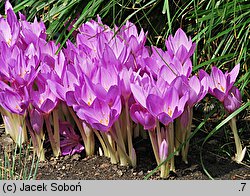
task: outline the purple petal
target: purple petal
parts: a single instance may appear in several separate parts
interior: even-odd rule
[[[237,109],[241,106],[241,94],[238,88],[237,88],[233,86],[230,91],[229,90],[228,96],[226,96],[223,103],[226,110],[230,113],[234,112]]]
[[[218,89],[219,90],[224,93],[225,92],[227,88],[226,83],[226,77],[221,70],[214,66],[213,68],[212,66],[211,74],[211,78],[214,84],[214,87]]]
[[[233,84],[235,82],[238,75],[239,74],[240,64],[238,64],[231,70],[232,71],[227,74],[227,75],[230,79],[230,84]]]
[[[159,77],[163,78],[167,83],[168,81],[168,84],[171,84],[174,79],[176,78],[176,74],[169,68],[169,64],[168,66],[162,66],[159,72]]]
[[[13,113],[19,114],[23,115],[26,109],[28,103],[23,102],[22,97],[19,96],[19,94],[13,91],[7,89],[4,91],[0,92],[0,105],[6,109],[7,110]]]
[[[35,109],[31,109],[29,115],[30,113],[30,122],[32,127],[34,131],[36,131],[37,134],[41,134],[40,133],[43,127],[44,119],[42,115],[39,111]]]
[[[135,84],[131,83],[130,88],[131,86],[131,90],[136,101],[141,104],[145,109],[146,107],[146,98],[142,90],[142,87],[139,86]]]
[[[213,94],[219,101],[223,102],[224,98],[225,98],[226,94],[217,89],[215,89],[213,90]]]
[[[143,125],[145,130],[151,130],[155,128],[156,124],[155,118],[144,108],[140,105],[136,103],[137,104],[133,104],[130,109],[130,115],[133,121],[142,125]]]
[[[182,45],[177,49],[176,53],[176,57],[181,61],[179,62],[184,63],[188,57],[188,52],[186,47]]]
[[[64,101],[65,101],[66,97],[66,92],[67,92],[65,87],[62,86],[62,85],[55,81],[49,80],[47,80],[48,85],[50,88],[50,89],[55,96]]]
[[[173,110],[178,104],[179,100],[179,94],[175,87],[170,87],[166,92],[165,96],[164,97],[165,102],[168,107]]]
[[[152,94],[151,94],[147,97],[146,102],[146,106],[148,107],[146,107],[151,114],[155,117],[157,117],[161,112],[162,114],[163,109],[162,107],[164,107],[165,104],[162,98],[156,95]],[[158,106],[163,106],[161,107],[160,107]]]
[[[49,99],[46,99],[40,107],[41,108],[36,108],[39,110],[43,112],[48,114],[49,113],[56,107],[57,103],[57,101],[53,101]]]
[[[171,118],[168,114],[167,115],[164,111],[164,113],[160,113],[158,116],[159,121],[165,125],[166,127],[169,123],[173,122],[172,116]]]
[[[180,117],[180,121],[183,127],[187,127],[188,125],[189,119],[190,119],[188,110],[187,109],[186,107]]]
[[[75,93],[72,91],[68,91],[68,93],[67,91],[65,96],[66,98],[65,99],[68,106],[72,106],[77,104],[77,102],[75,98]]]
[[[161,161],[163,161],[167,158],[168,152],[168,145],[165,139],[161,142],[161,144],[159,150],[159,156]]]

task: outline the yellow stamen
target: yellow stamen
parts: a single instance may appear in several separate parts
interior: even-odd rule
[[[45,101],[42,99],[43,98],[39,99],[39,103],[41,104]]]
[[[88,102],[87,103],[89,107],[92,103],[93,102],[92,97],[89,97]]]
[[[105,122],[107,126],[109,122],[109,121],[106,117]]]
[[[219,88],[223,91],[221,92],[225,92],[225,90],[223,86],[218,82],[218,84]]]
[[[173,112],[170,107],[168,107],[168,111],[167,113],[171,118],[173,113]]]
[[[11,41],[12,41],[10,37],[7,42],[7,45],[10,46]]]
[[[107,118],[103,118],[105,119],[101,119],[99,122],[104,125],[107,126],[109,123],[109,119]]]

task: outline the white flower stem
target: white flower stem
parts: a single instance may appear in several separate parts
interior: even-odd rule
[[[73,107],[68,107],[68,109],[76,124],[79,130],[83,140],[85,148],[86,155],[89,156],[94,154],[94,150],[95,146],[94,137],[93,131],[88,128],[86,129],[89,129],[85,131],[82,124],[80,120],[75,113],[72,108]]]
[[[132,165],[133,167],[137,166],[133,164],[136,164],[136,160],[132,160],[134,159],[137,157],[133,156],[133,149],[132,138],[131,123],[129,113],[128,101],[126,101],[125,104],[126,119],[127,133],[127,138],[128,150],[129,154],[128,152],[131,161],[132,161],[133,165]]]
[[[37,134],[32,128],[30,123],[28,119],[26,117],[26,124],[30,134],[32,142],[34,148],[34,152],[36,153],[38,158],[39,158],[40,161],[44,161],[45,160],[44,147],[43,149],[44,134],[42,130],[40,134]]]
[[[1,107],[0,108],[0,113],[2,114],[2,118],[4,122],[5,126],[5,133],[10,135],[14,142],[18,144],[18,146],[27,141],[27,132],[25,124],[25,114],[24,116],[17,114],[12,113],[8,111]],[[22,127],[22,133],[21,131],[22,136],[21,137],[21,141],[18,140],[19,137],[20,139],[20,127]],[[6,120],[5,118],[6,116]]]
[[[174,153],[174,128],[173,123],[169,123],[168,127],[167,125],[168,142],[169,146],[168,150],[169,148],[168,153],[169,155],[173,153]],[[175,169],[174,156],[172,156],[172,158],[170,160],[170,171],[174,171],[175,173]]]
[[[84,126],[84,131],[86,135],[86,142],[85,151],[87,156],[93,155],[94,153],[95,147],[94,134],[92,128],[88,125],[86,123],[86,126]]]
[[[156,120],[156,131],[157,139],[158,147],[160,148],[162,141],[162,135],[160,129],[160,124],[159,120]]]
[[[176,119],[175,128],[175,149],[178,149],[180,145],[183,141],[183,136],[182,138],[183,134],[183,130],[184,131],[182,126],[181,124],[180,117]],[[176,155],[179,155],[179,151],[178,151]]]
[[[234,158],[237,163],[241,163],[244,158],[246,150],[246,149],[245,147],[242,151],[242,147],[241,143],[237,130],[236,122],[236,118],[234,116],[229,122],[229,124],[233,132],[235,143],[236,149],[236,153],[235,158]]]
[[[167,162],[161,165],[160,170],[160,177],[163,178],[167,178],[169,175],[170,169],[169,165],[169,161],[167,161]]]
[[[113,142],[111,138],[112,137],[108,137],[111,136],[107,134],[109,133],[106,133],[100,132],[105,143],[107,147],[107,149],[109,153],[112,165],[113,164],[117,164],[118,162],[118,158],[114,149]]]
[[[184,137],[183,142],[187,140],[189,137],[191,133],[191,129],[193,116],[193,108],[190,108],[189,106],[187,107],[188,111],[188,125],[185,130],[185,134]],[[186,164],[188,163],[187,154],[188,156],[189,145],[189,141],[187,141],[185,146],[183,147],[182,152],[182,159]]]
[[[120,162],[120,164],[124,166],[128,165],[128,162],[127,157],[123,156],[124,153],[126,153],[126,149],[123,137],[120,126],[119,121],[116,121],[115,123],[115,127],[117,138],[114,139],[117,139],[117,148],[119,156]],[[129,156],[128,158],[130,159]]]
[[[61,153],[60,150],[60,138],[59,123],[58,108],[55,108],[53,111],[53,121],[54,131],[54,135],[55,145],[59,152],[58,151],[59,155]]]
[[[60,147],[59,149],[57,148],[55,140],[51,126],[49,118],[49,114],[47,114],[43,117],[45,118],[45,122],[49,138],[51,145],[52,150],[55,157],[58,157],[60,154]]]
[[[157,140],[155,130],[149,130],[149,132],[148,130],[149,134],[151,142],[151,143],[155,157],[157,164],[158,165],[160,164],[159,151],[158,143]]]
[[[99,141],[101,145],[104,152],[104,156],[109,157],[110,157],[108,153],[106,145],[102,137],[98,131],[94,129],[93,130]]]

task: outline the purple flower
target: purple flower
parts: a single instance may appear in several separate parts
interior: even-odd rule
[[[171,57],[167,51],[165,52],[162,50],[158,48],[154,47],[152,47],[152,54],[151,56],[144,59],[144,62],[146,66],[146,69],[152,74],[154,78],[158,78],[160,77],[162,78],[170,84],[177,76],[184,76],[188,77],[191,75],[192,69],[192,63],[190,59],[189,58],[187,59],[183,62],[181,62],[179,58],[175,56]]]
[[[79,29],[80,34],[77,34],[76,41],[76,46],[81,50],[85,52],[85,53],[93,58],[95,58],[100,55],[102,56],[104,50],[105,44],[106,43],[107,43],[111,40],[114,35],[114,33],[111,29],[111,28],[106,25],[104,25],[99,17],[98,16],[98,21],[91,20],[83,24]]]
[[[133,54],[136,54],[144,45],[146,41],[146,37],[147,33],[145,34],[142,28],[140,32],[138,35],[138,31],[136,26],[132,23],[128,21],[127,21],[125,25],[122,26],[117,34],[117,37],[121,39],[121,40],[125,40],[127,46],[131,47]]]
[[[208,93],[207,92],[209,91],[209,87],[210,77],[207,72],[203,71],[205,70],[200,69],[198,73],[198,75],[201,85],[203,88],[204,92]]]
[[[135,123],[139,123],[143,126],[145,130],[153,130],[156,126],[156,121],[155,117],[150,114],[147,109],[143,108],[140,104],[136,103],[130,107],[130,115],[132,119]]]
[[[99,67],[96,71],[92,78],[87,77],[84,73],[82,76],[81,86],[75,86],[76,92],[68,92],[66,95],[66,102],[71,105],[72,105],[77,114],[80,119],[84,120],[94,128],[101,131],[108,131],[114,123],[118,118],[121,112],[121,104],[120,91],[118,86],[119,78],[114,68],[110,67],[110,69],[102,67]]]
[[[133,70],[137,70],[142,67],[142,65],[140,61],[144,58],[145,58],[145,55],[148,56],[147,52],[147,48],[146,50],[145,45],[147,33],[144,33],[143,29],[142,28],[139,34],[136,27],[132,22],[127,21],[125,25],[124,25],[119,29],[117,29],[117,36],[120,40],[124,41],[124,44],[127,49],[128,56],[126,60],[125,66],[129,69],[132,68]]]
[[[52,72],[51,75],[50,79],[47,80],[48,85],[49,85],[51,90],[54,94],[55,96],[64,101],[66,101],[66,95],[68,92],[72,92],[76,90],[76,86],[80,86],[80,82],[79,77],[74,67],[68,65],[62,68],[61,76],[60,76],[57,74]]]
[[[209,89],[210,94],[211,94],[221,101],[222,103],[224,100],[226,96],[227,98],[228,94],[228,93],[232,87],[236,79],[239,72],[240,65],[238,63],[233,69],[231,72],[227,72],[224,74],[221,70],[216,67],[212,67],[209,84],[210,84]]]
[[[34,19],[34,22],[31,23],[25,20],[27,19],[22,15],[19,14],[21,19],[20,24],[21,28],[20,37],[22,41],[22,44],[26,44],[28,45],[32,43],[35,45],[39,38],[46,40],[46,29],[45,25],[42,21],[40,22],[37,21],[37,18]]]
[[[24,50],[15,45],[14,46],[9,48],[6,44],[2,42],[0,45],[2,51],[0,59],[0,62],[2,66],[0,73],[3,77],[7,81],[11,82],[11,86],[15,86],[17,88],[24,86],[28,86],[35,78],[38,72],[40,71],[39,66],[39,61],[40,55],[39,50],[36,45],[32,44],[28,45]]]
[[[192,70],[192,65],[191,61],[187,61],[183,64],[181,64],[181,63],[177,58],[173,58],[173,59],[169,65],[165,65],[160,68],[158,77],[160,77],[170,84],[177,78],[175,77],[181,76],[185,76],[183,77],[189,78],[191,74]]]
[[[167,49],[167,51],[170,55],[172,57],[176,56],[180,61],[182,63],[184,63],[194,52],[196,45],[196,44],[192,42],[191,38],[188,38],[184,31],[180,28],[175,32],[174,38],[171,34],[165,42]]]
[[[32,108],[29,112],[30,118],[30,123],[34,131],[39,135],[43,129],[44,120],[43,116],[38,110],[33,108],[33,110]]]
[[[149,95],[146,100],[146,103],[148,111],[154,116],[158,118],[160,122],[161,122],[165,125],[167,125],[182,114],[184,109],[184,107],[188,99],[188,93],[186,93],[181,97],[179,97],[179,94],[175,87],[171,86],[166,91],[162,96],[157,95],[153,94],[149,94]]]
[[[81,80],[79,86],[77,85],[74,86],[74,91],[70,91],[66,92],[66,96],[65,100],[68,106],[73,106],[73,108],[75,108],[79,106],[90,107],[96,98],[97,97],[95,91],[93,90],[93,86],[94,86],[89,79],[85,76],[84,79],[88,80],[88,82],[85,82],[85,80]]]
[[[30,97],[32,105],[40,112],[44,113],[45,114],[49,114],[56,106],[58,102],[58,101],[57,97],[53,94],[48,85],[45,81],[40,75],[32,86],[36,86],[32,88],[30,88]]]
[[[142,74],[144,75],[142,76],[139,75],[140,71],[136,72],[138,73],[134,73],[134,82],[130,85],[132,93],[133,93],[134,98],[142,107],[146,108],[146,99],[150,93],[154,92],[155,88],[152,88],[155,86],[155,82],[153,79],[153,78],[146,74]]]
[[[120,99],[120,90],[118,86],[119,81],[119,77],[116,72],[115,70],[108,69],[101,67],[97,69],[92,79],[83,74],[82,75],[82,80],[80,80],[80,82],[79,86],[74,84],[75,92],[71,91],[66,93],[66,102],[71,106],[83,105],[87,106],[91,106],[95,99],[97,98],[105,102],[111,107],[112,107],[114,103],[118,96]]]
[[[8,46],[12,46],[17,42],[20,31],[20,27],[16,16],[11,5],[8,0],[7,0],[5,4],[5,9],[6,19],[2,17],[0,17],[0,42],[5,42]]]
[[[76,134],[71,124],[67,122],[60,122],[59,125],[61,139],[60,142],[60,146],[62,155],[72,155],[76,153],[80,153],[84,148],[82,144],[81,143],[80,144],[81,140],[80,136]]]
[[[169,67],[166,65],[169,65],[171,61],[171,58],[169,54],[161,49],[154,46],[151,47],[152,52],[151,56],[147,57],[144,58],[144,63],[147,71],[152,74],[154,78],[158,78],[157,77],[159,74],[161,68],[167,66],[165,67]],[[169,71],[171,71],[170,69]]]
[[[116,120],[118,119],[121,112],[121,103],[120,98],[117,98],[114,103],[113,107],[111,107],[105,102],[97,98],[96,98],[92,104],[91,106],[87,107],[83,106],[79,106],[75,107],[75,109],[79,118],[83,120],[87,120],[85,121],[92,126],[92,128],[105,132],[109,130],[113,125]]]
[[[159,157],[161,161],[161,162],[165,160],[166,160],[166,159],[168,155],[168,144],[166,140],[164,138],[163,141],[161,143],[159,150]]]
[[[204,82],[202,82],[199,80],[197,76],[193,76],[188,80],[189,90],[189,98],[188,102],[187,102],[190,107],[192,107],[197,103],[204,98],[207,93],[207,86],[208,84],[206,82],[207,78],[203,78],[202,81],[204,80]]]
[[[109,43],[105,43],[105,45],[104,49],[100,55],[101,61],[104,67],[111,66],[109,65],[115,66],[118,71],[122,71],[121,70],[123,67],[128,58],[128,56],[130,52],[130,48],[127,47],[124,42],[123,42],[119,39],[116,37],[109,41]]]
[[[23,92],[17,92],[13,90],[10,88],[4,90],[0,90],[0,105],[5,109],[13,113],[24,115],[29,103],[29,99],[28,94],[26,89],[23,90]]]
[[[126,68],[123,68],[120,73],[119,75],[120,81],[119,80],[119,85],[121,92],[122,95],[125,100],[128,100],[130,96],[131,92],[131,90],[130,85],[133,78],[133,72],[131,67],[128,71]]]
[[[8,65],[10,78],[13,80],[17,88],[19,87],[31,85],[29,84],[32,83],[36,77],[39,70],[38,65],[38,59],[37,52],[34,45],[32,44],[27,47],[27,48],[24,52],[15,46],[12,51],[14,52],[12,53],[17,55],[11,59],[11,60]]]
[[[230,113],[234,112],[237,109],[241,106],[241,94],[238,88],[237,88],[233,86],[228,93],[228,96],[225,97],[223,104],[225,109]]]

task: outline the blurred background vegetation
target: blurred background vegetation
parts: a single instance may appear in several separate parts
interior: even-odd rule
[[[138,29],[142,28],[148,32],[148,45],[152,44],[164,48],[164,40],[169,34],[174,33],[180,27],[196,42],[197,46],[193,59],[193,72],[196,73],[198,69],[202,68],[209,72],[212,65],[216,66],[224,70],[231,70],[237,62],[241,64],[241,69],[236,84],[241,91],[243,98],[242,107],[232,114],[231,117],[238,115],[240,136],[245,146],[248,146],[248,151],[246,157],[246,163],[250,163],[250,115],[249,111],[250,103],[250,49],[249,45],[250,31],[250,4],[248,0],[176,0],[76,0],[10,0],[16,13],[20,11],[26,16],[28,20],[33,21],[35,17],[44,21],[47,27],[48,39],[55,39],[63,46],[67,39],[73,40],[72,31],[77,28],[83,23],[91,19],[96,19],[97,15],[101,16],[104,23],[112,26],[116,25],[119,26],[129,20],[137,25]],[[228,125],[229,120],[225,120],[226,114],[222,112],[218,103],[213,105],[218,108],[214,111],[216,118],[216,124],[210,128],[207,127],[207,139],[219,131],[226,132],[225,143],[220,149],[229,156],[233,156],[234,148]],[[74,29],[69,32],[67,26],[76,19]],[[4,13],[4,0],[0,4],[1,13]],[[205,100],[204,105],[213,104],[213,100],[209,99],[209,103]],[[204,127],[199,129],[206,132]],[[198,119],[198,124],[202,121]]]

